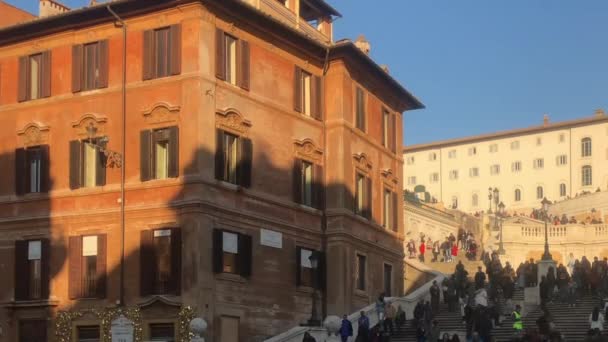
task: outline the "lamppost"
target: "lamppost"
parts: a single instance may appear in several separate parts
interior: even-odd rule
[[[542,260],[548,261],[552,261],[552,257],[549,251],[548,236],[548,211],[549,205],[551,202],[544,197],[541,203],[543,211],[544,216],[545,228],[545,240],[544,253],[542,257]]]
[[[500,256],[505,254],[505,250],[503,244],[503,219],[505,216],[505,206],[503,202],[500,202],[498,206],[498,211],[497,216],[500,216],[501,220],[500,221],[500,236],[499,247],[497,251],[497,252]]]
[[[318,276],[317,274],[318,270],[319,256],[317,251],[312,251],[311,255],[309,256],[309,260],[311,264],[312,270],[312,289],[313,287],[312,296],[312,301],[311,316],[308,322],[308,326],[320,326],[321,322],[317,315],[316,298],[317,286],[318,280]]]
[[[493,191],[492,187],[489,187],[488,189],[488,193],[489,205],[488,214],[492,214],[492,197]]]
[[[91,123],[86,128],[87,135],[89,139],[89,144],[94,146],[98,148],[104,155],[107,159],[107,165],[112,167],[122,168],[122,155],[119,153],[108,149],[106,146],[109,140],[107,136],[96,137],[97,132],[98,128]]]

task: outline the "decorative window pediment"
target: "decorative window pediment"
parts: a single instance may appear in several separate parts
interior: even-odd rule
[[[160,124],[176,122],[179,118],[180,106],[173,106],[165,102],[160,102],[155,104],[149,109],[143,112],[144,119],[147,124]]]
[[[303,140],[295,140],[294,145],[295,153],[297,158],[308,161],[315,164],[322,164],[322,159],[323,153],[322,149],[318,148],[311,139],[305,139]]]
[[[89,137],[89,127],[93,127],[96,135],[105,135],[105,126],[107,122],[107,118],[106,117],[91,113],[87,113],[82,116],[76,121],[72,122],[72,127],[76,129],[78,137]]]
[[[31,122],[26,125],[22,130],[17,131],[17,134],[21,141],[22,147],[27,147],[48,144],[49,136],[49,127],[37,122]]]
[[[385,184],[391,186],[389,187],[393,187],[398,184],[398,179],[394,174],[391,168],[380,171],[383,178]]]
[[[234,134],[240,136],[247,136],[249,130],[252,125],[250,121],[246,119],[241,113],[234,109],[228,109],[224,111],[220,111],[216,112],[216,127],[223,130]]]
[[[367,173],[371,172],[372,168],[372,166],[371,162],[365,153],[362,153],[358,154],[354,154],[353,157],[355,162],[355,166],[358,170],[363,172],[367,174]]]

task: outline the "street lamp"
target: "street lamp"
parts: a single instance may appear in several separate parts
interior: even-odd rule
[[[491,214],[492,212],[492,195],[493,191],[491,187],[488,188],[488,193],[489,205],[488,214]]]
[[[505,216],[505,206],[503,202],[500,202],[498,206],[498,214],[501,218],[500,227],[500,236],[499,247],[497,251],[498,255],[503,255],[506,253],[505,252],[503,244],[503,219]]]
[[[87,135],[89,139],[89,144],[94,146],[98,148],[104,155],[107,159],[107,165],[112,167],[122,168],[122,156],[120,153],[110,150],[106,147],[109,140],[107,136],[96,137],[98,129],[95,125],[91,122],[86,128]]]
[[[544,214],[545,228],[545,240],[544,253],[542,257],[542,260],[546,260],[551,261],[552,257],[549,251],[548,236],[548,211],[549,205],[551,202],[544,197],[541,203]]]
[[[311,264],[312,270],[312,289],[313,287],[312,296],[312,303],[311,316],[308,322],[308,326],[320,326],[321,323],[319,319],[317,314],[316,301],[316,297],[318,278],[318,272],[319,256],[317,251],[312,251],[311,255],[309,256],[309,260]]]

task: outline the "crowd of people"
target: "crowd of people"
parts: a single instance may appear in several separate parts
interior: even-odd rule
[[[432,254],[431,262],[453,262],[455,258],[460,253],[464,252],[467,259],[471,260],[475,260],[478,252],[478,245],[472,232],[461,228],[458,232],[458,238],[452,233],[442,241],[438,239],[434,241],[430,238],[422,234],[418,243],[412,238],[406,245],[407,254],[410,259],[418,258],[423,263],[428,259],[427,254]]]

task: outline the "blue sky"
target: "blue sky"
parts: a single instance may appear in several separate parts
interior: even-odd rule
[[[327,0],[344,15],[335,22],[335,39],[346,38],[354,39],[362,32],[372,44],[372,57],[379,63],[388,65],[393,76],[400,81],[426,105],[426,109],[405,113],[405,143],[412,144],[540,124],[544,113],[548,113],[552,122],[592,115],[595,108],[608,108],[608,1],[602,0],[456,0]],[[38,0],[4,0],[37,14]],[[88,4],[88,0],[66,0],[65,4],[72,7],[80,7]]]

